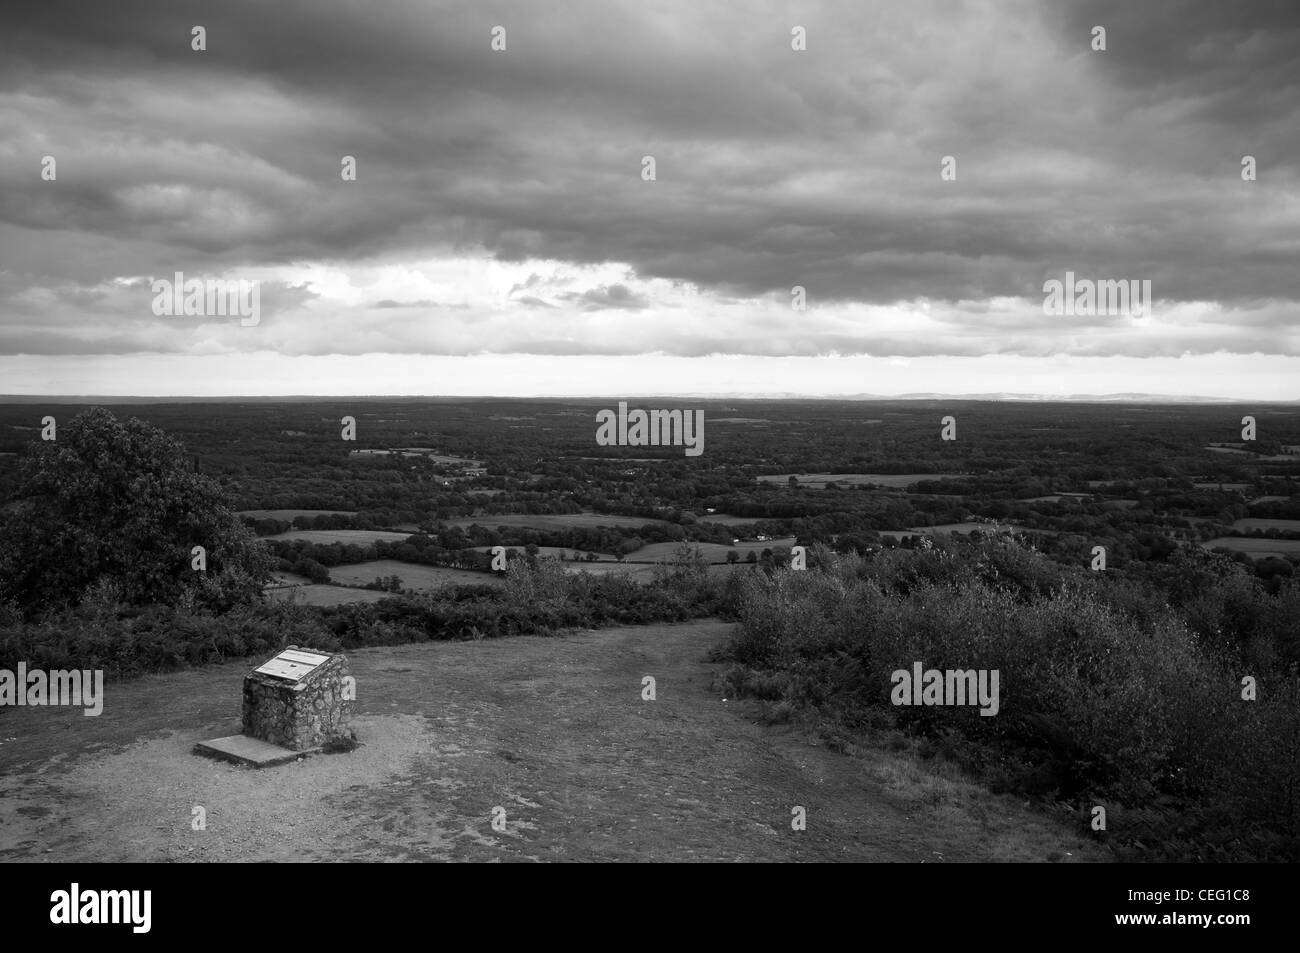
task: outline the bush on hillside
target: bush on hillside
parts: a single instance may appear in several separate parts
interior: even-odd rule
[[[59,425],[55,440],[34,442],[22,461],[18,488],[0,526],[0,602],[9,600],[28,618],[78,605],[89,597],[119,601],[127,605],[184,604],[221,611],[258,599],[273,565],[268,553],[233,512],[219,484],[193,471],[185,448],[161,431],[133,417],[122,421],[103,408],[93,408]],[[205,549],[206,571],[193,569],[195,546]]]

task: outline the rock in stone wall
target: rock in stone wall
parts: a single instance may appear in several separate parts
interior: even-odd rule
[[[329,655],[329,660],[309,673],[303,680],[295,683],[253,671],[244,678],[242,717],[242,733],[293,750],[313,749],[346,735],[354,704],[352,700],[344,698],[344,680],[349,674],[346,656],[303,647],[300,651]]]

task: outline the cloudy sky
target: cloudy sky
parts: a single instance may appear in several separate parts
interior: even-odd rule
[[[278,0],[39,2],[0,15],[0,394],[499,394],[504,395],[1034,393],[1051,395],[1129,392],[1300,400],[1300,3],[1156,0],[825,2],[597,0],[551,4],[527,0]],[[230,316],[155,315],[152,280],[197,277],[259,282],[261,311],[255,326]],[[1076,278],[1151,281],[1148,314],[1047,315],[1044,281]],[[343,178],[343,156],[356,157],[355,182]],[[195,25],[206,28],[206,50],[192,49]],[[1256,180],[1243,180],[1243,156],[1254,156]],[[491,49],[495,26],[504,27],[505,51]],[[1105,27],[1105,51],[1094,50],[1094,26]],[[941,176],[943,156],[955,159],[955,179]],[[806,288],[806,309],[794,308],[793,287]]]

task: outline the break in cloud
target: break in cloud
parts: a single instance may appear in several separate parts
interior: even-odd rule
[[[376,355],[436,361],[444,381],[480,381],[485,354],[544,392],[583,392],[564,356],[661,365],[681,391],[701,392],[720,368],[764,367],[773,392],[821,393],[824,381],[842,378],[848,393],[883,391],[842,371],[869,357],[909,369],[898,390],[1018,391],[1066,366],[1090,370],[1070,382],[1072,392],[1149,391],[1294,398],[1300,359],[1300,8],[1289,2],[1051,2],[773,3],[448,3],[425,0],[44,3],[0,29],[0,371],[0,391],[176,392],[175,383],[255,363],[289,392],[385,392],[392,382]],[[260,280],[262,321],[155,317],[149,281],[176,273]],[[1069,270],[1083,277],[1150,279],[1155,313],[1145,316],[1045,316],[1042,283]],[[1256,156],[1259,181],[1242,181],[1241,156]],[[1092,26],[1106,26],[1107,51],[1090,49]],[[341,180],[342,156],[356,156],[357,181]],[[490,50],[490,30],[506,27],[507,51]],[[193,25],[207,28],[207,51],[191,50]],[[791,310],[793,285],[807,288],[807,311]],[[805,27],[808,50],[792,52],[790,29]],[[957,180],[940,180],[943,155],[956,157]],[[41,180],[43,156],[57,159],[57,180]],[[642,156],[655,156],[657,180],[642,180]]]

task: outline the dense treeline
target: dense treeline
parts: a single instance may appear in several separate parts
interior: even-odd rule
[[[99,597],[32,621],[11,610],[0,610],[0,668],[14,669],[20,660],[33,669],[91,668],[104,670],[111,679],[169,671],[266,653],[294,643],[338,650],[418,641],[472,639],[518,635],[552,635],[571,628],[676,621],[734,611],[734,589],[729,582],[709,579],[701,562],[686,553],[656,569],[655,583],[644,586],[619,575],[568,574],[556,562],[521,559],[513,563],[503,587],[459,586],[439,591],[326,608],[282,602],[251,602],[218,614],[190,607],[156,605],[131,607]]]

